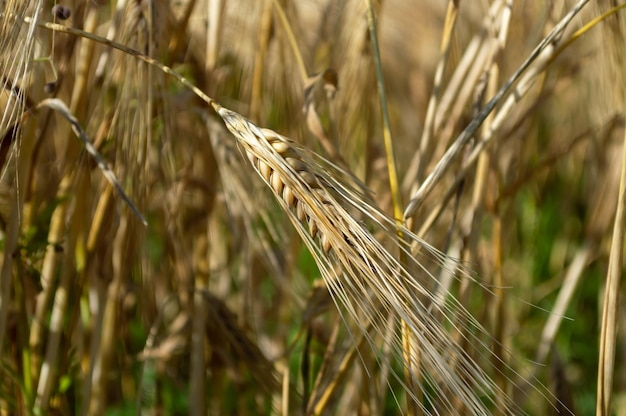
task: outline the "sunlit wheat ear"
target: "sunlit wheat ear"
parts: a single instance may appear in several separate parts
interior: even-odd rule
[[[350,186],[338,170],[324,168],[306,151],[288,139],[270,130],[258,127],[237,113],[214,104],[214,108],[241,145],[253,166],[278,199],[312,254],[337,305],[347,319],[354,322],[373,347],[378,348],[390,316],[395,316],[410,328],[420,348],[419,359],[423,370],[421,375],[413,374],[420,387],[444,414],[457,414],[453,400],[461,400],[470,414],[485,415],[492,413],[493,404],[490,400],[496,388],[480,367],[470,359],[446,331],[444,325],[452,325],[455,314],[467,314],[456,301],[448,298],[445,302],[437,301],[424,282],[434,278],[422,263],[414,259],[405,267],[349,212],[358,210],[376,227],[392,235],[395,231],[394,221],[371,205],[364,202],[359,191]],[[440,266],[443,261],[443,256],[431,247],[424,245],[425,251]],[[393,341],[397,357],[401,357],[400,350],[401,337],[397,335]],[[478,332],[482,331],[473,319],[467,315],[469,324]],[[443,316],[443,324],[434,316]],[[405,247],[397,245],[397,249],[407,251]],[[420,403],[424,411],[430,411]],[[500,409],[507,413],[511,409]]]

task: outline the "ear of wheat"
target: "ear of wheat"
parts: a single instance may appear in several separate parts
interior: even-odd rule
[[[258,127],[237,113],[214,104],[216,110],[228,129],[238,140],[251,163],[282,205],[316,261],[336,304],[350,318],[354,320],[371,345],[375,347],[373,334],[383,334],[390,315],[407,324],[420,347],[419,358],[424,374],[411,374],[417,380],[422,379],[422,395],[426,390],[425,385],[435,386],[434,398],[448,414],[457,413],[449,393],[462,401],[471,414],[484,415],[490,414],[490,399],[497,388],[482,369],[471,359],[453,339],[437,316],[451,324],[456,313],[466,315],[468,324],[480,330],[480,326],[452,298],[443,303],[428,287],[428,279],[434,279],[424,264],[414,258],[405,266],[367,230],[350,212],[356,209],[391,238],[397,227],[393,220],[368,203],[364,203],[360,192],[339,178],[346,172],[324,168],[295,143],[271,130]],[[402,230],[414,241],[418,242],[427,254],[442,267],[445,256],[406,230]],[[393,341],[398,357],[401,347],[401,338],[398,334]],[[408,251],[408,247],[397,242],[397,249]],[[404,358],[418,361],[417,356]],[[510,407],[502,412],[512,411]],[[420,403],[424,411],[429,411]]]

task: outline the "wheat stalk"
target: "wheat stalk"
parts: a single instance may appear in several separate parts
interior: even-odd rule
[[[620,284],[624,279],[624,250],[626,243],[626,131],[622,141],[623,145],[620,177],[618,189],[606,281],[606,287],[603,296],[602,319],[599,343],[596,414],[604,416],[612,414],[616,394],[614,394],[615,365],[618,348],[617,336],[620,326],[619,320],[620,296]],[[607,68],[613,76],[607,79],[623,81],[610,84],[613,94],[611,106],[621,113],[626,113],[626,85],[624,84],[626,65],[623,58],[624,38],[626,31],[626,20],[623,14],[615,14],[613,19],[607,21],[605,26],[604,41],[607,51]],[[603,1],[604,5],[613,7],[607,11],[606,15],[616,12],[625,6],[624,2],[612,1]]]
[[[530,66],[537,60],[544,62],[553,57],[558,50],[556,46],[569,24],[588,2],[588,0],[579,0],[563,18],[537,46],[525,61],[510,77],[480,112],[467,126],[438,162],[432,173],[428,176],[414,193],[404,212],[404,218],[409,219],[414,215],[426,197],[460,153],[487,117],[506,96],[511,88],[523,75],[527,78],[533,79],[534,72],[527,72]],[[508,95],[508,102],[517,101],[517,95]],[[494,121],[494,125],[499,121]]]

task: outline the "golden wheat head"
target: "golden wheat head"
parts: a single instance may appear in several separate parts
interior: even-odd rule
[[[409,360],[420,360],[423,374],[412,374],[421,390],[426,391],[425,385],[435,386],[436,399],[447,412],[456,413],[450,393],[459,398],[472,414],[491,414],[483,400],[497,389],[482,369],[466,355],[443,326],[452,323],[454,314],[465,314],[470,326],[481,328],[453,298],[442,303],[424,282],[434,278],[423,264],[413,257],[405,266],[350,213],[355,211],[392,236],[396,226],[393,220],[368,203],[363,203],[362,193],[346,183],[338,169],[323,168],[310,154],[290,140],[269,129],[260,128],[239,114],[215,104],[216,110],[230,131],[238,140],[254,168],[272,190],[311,252],[338,307],[352,319],[373,347],[375,335],[385,333],[390,317],[408,326],[419,348]],[[441,266],[445,260],[443,255],[404,229],[411,240],[418,241],[426,253]],[[397,334],[392,341],[397,357],[401,356],[401,337]],[[396,243],[397,248],[408,253],[408,244]],[[443,316],[444,324],[435,316]]]

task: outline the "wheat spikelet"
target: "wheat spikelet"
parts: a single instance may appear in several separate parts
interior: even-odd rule
[[[454,414],[457,410],[445,392],[451,392],[463,401],[472,414],[491,414],[479,397],[492,395],[496,388],[479,366],[470,360],[435,317],[434,309],[451,325],[453,312],[467,315],[469,324],[478,328],[476,322],[452,299],[442,303],[426,286],[429,285],[408,270],[415,270],[421,275],[434,279],[422,263],[413,258],[405,268],[349,211],[356,209],[391,237],[395,231],[394,221],[369,204],[364,203],[359,191],[346,184],[338,169],[325,170],[311,155],[288,139],[268,129],[258,127],[237,113],[214,104],[215,109],[233,135],[238,139],[251,163],[276,196],[314,257],[317,263],[335,302],[353,319],[370,344],[374,346],[375,336],[367,333],[383,334],[385,321],[393,314],[408,325],[423,350],[419,352],[425,373],[421,375],[430,386],[435,386],[434,399],[447,413]],[[445,257],[433,248],[420,241],[428,255],[442,265]],[[400,351],[401,338],[397,334],[393,341],[396,351]],[[398,245],[399,250],[407,250],[405,246]],[[411,239],[417,240],[416,236],[409,234]],[[426,393],[426,387],[420,384],[422,390]],[[424,411],[429,411],[420,403]],[[511,409],[500,409],[505,412]]]

